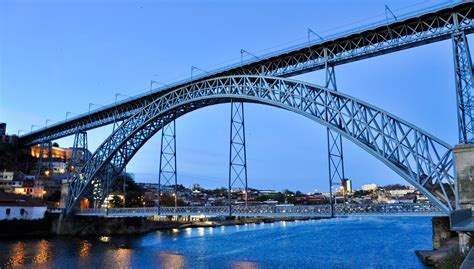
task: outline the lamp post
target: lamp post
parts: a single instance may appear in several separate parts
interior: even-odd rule
[[[46,119],[45,123],[45,127],[47,127],[48,122],[54,121],[52,122],[58,122],[56,120],[48,119]]]
[[[32,132],[34,127],[41,127],[38,125],[32,124],[31,127],[30,132]]]
[[[153,88],[153,84],[157,84],[162,85],[168,87],[169,87],[169,85],[164,83],[159,82],[154,80],[151,80],[150,83],[150,92],[152,92]]]
[[[259,57],[254,54],[247,51],[248,50],[241,49],[240,53],[241,55],[241,67],[243,64],[243,54],[245,53],[251,56],[252,56],[257,59],[261,59]]]
[[[210,74],[209,72],[200,68],[193,66],[191,66],[191,80],[193,77],[193,72],[194,70],[198,70],[208,74]]]
[[[91,111],[91,107],[93,106],[100,107],[102,106],[100,104],[90,103],[89,104],[89,115]]]
[[[315,35],[316,36],[322,41],[324,41],[324,40],[321,36],[311,29],[309,28],[307,28],[308,44],[309,46],[311,42],[310,41],[311,34]]]
[[[68,115],[71,114],[80,115],[78,113],[72,112],[66,112],[66,121],[68,119]]]

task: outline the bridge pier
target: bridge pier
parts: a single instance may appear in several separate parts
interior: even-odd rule
[[[474,210],[474,144],[460,144],[454,147],[454,153],[456,168],[456,173],[458,189],[458,209],[469,209]],[[459,232],[459,241],[460,251],[465,252],[469,251],[469,236],[465,233]]]
[[[444,246],[447,241],[456,236],[456,233],[450,231],[450,224],[449,217],[445,216],[436,216],[432,217],[432,234],[433,246],[433,250],[437,250]]]

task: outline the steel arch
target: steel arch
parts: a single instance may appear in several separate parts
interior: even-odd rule
[[[74,179],[71,186],[66,211],[68,214],[72,212],[76,203],[90,187],[92,178],[106,178],[106,170],[113,169],[115,173],[120,172],[141,146],[167,123],[189,112],[205,106],[237,100],[265,104],[285,109],[303,115],[332,129],[358,145],[380,160],[410,183],[415,186],[443,210],[447,213],[455,208],[457,190],[454,178],[452,147],[421,129],[383,110],[345,94],[322,87],[298,81],[274,77],[252,76],[230,76],[211,79],[184,86],[157,98],[128,119],[101,144],[81,173],[87,180]]]

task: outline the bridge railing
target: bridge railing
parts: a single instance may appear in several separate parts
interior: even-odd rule
[[[229,206],[186,206],[184,207],[152,207],[130,208],[91,208],[81,209],[77,211],[77,215],[92,216],[121,216],[125,217],[140,216],[197,216],[201,215],[206,216],[225,216],[229,215]],[[425,215],[429,216],[436,215],[445,215],[443,211],[433,204],[342,204],[334,206],[334,216],[393,215]],[[331,215],[331,205],[277,206],[261,205],[263,206],[232,206],[232,216],[318,216],[325,217]]]
[[[388,215],[393,214],[425,214],[429,215],[436,214],[445,214],[440,208],[433,204],[408,204],[398,203],[396,204],[348,204],[336,205],[334,208],[334,215],[361,215],[380,214],[384,214]]]

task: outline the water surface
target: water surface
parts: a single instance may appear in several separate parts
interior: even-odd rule
[[[181,230],[157,231],[143,235],[125,236],[99,236],[83,238],[71,237],[59,237],[10,240],[1,239],[0,244],[0,267],[73,268],[300,268],[425,268],[413,252],[418,249],[430,249],[432,245],[431,232],[431,220],[427,217],[364,217],[356,218],[251,224],[236,226],[226,226],[211,228],[190,228]]]

